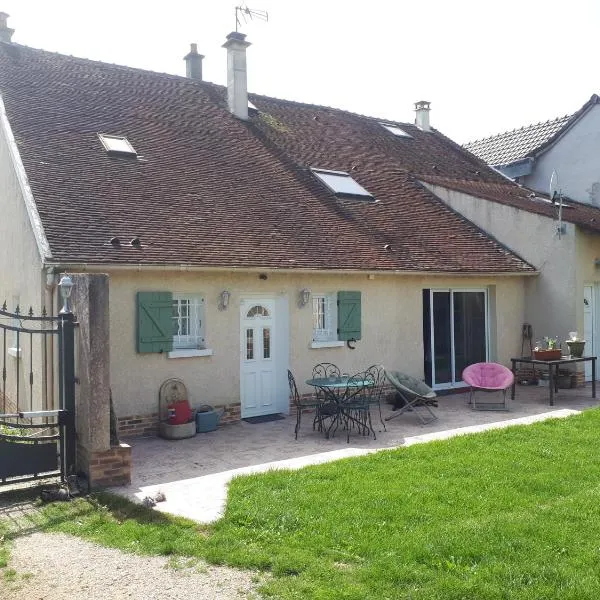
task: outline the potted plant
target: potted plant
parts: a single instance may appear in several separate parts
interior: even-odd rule
[[[557,347],[558,345],[558,337],[550,337],[546,336],[543,343],[539,342],[536,345],[533,352],[533,358],[537,360],[556,360],[561,358],[561,349]]]
[[[583,355],[585,344],[585,340],[581,340],[578,336],[578,332],[569,332],[570,339],[565,342],[569,348],[569,352],[572,358],[579,358],[583,357]]]

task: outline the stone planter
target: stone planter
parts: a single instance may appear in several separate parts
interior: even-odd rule
[[[551,350],[541,350],[533,351],[533,358],[537,360],[545,360],[543,361],[557,360],[561,358],[561,349],[553,349]]]
[[[166,422],[161,422],[159,426],[159,433],[161,437],[173,440],[183,439],[192,437],[196,435],[196,423],[195,420],[188,423],[173,425]]]
[[[583,356],[585,344],[585,340],[572,341],[570,340],[565,342],[568,345],[571,357],[575,358],[579,358]]]

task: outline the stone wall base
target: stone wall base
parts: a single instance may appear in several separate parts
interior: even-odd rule
[[[78,469],[87,473],[90,489],[114,486],[130,485],[131,481],[131,447],[127,444],[122,443],[105,451],[95,452],[88,452],[83,447],[78,447]]]
[[[158,413],[151,413],[153,414],[125,416],[118,419],[118,432],[121,437],[149,437],[158,435],[159,429],[159,417]],[[224,411],[219,423],[224,424],[232,423],[240,421],[241,417],[241,407],[240,402],[223,406],[218,406],[214,407],[216,411]]]

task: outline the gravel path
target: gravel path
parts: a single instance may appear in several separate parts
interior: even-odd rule
[[[76,598],[111,600],[172,600],[187,599],[222,600],[259,598],[253,591],[256,586],[254,573],[223,567],[211,566],[199,561],[179,558],[150,557],[124,553],[118,550],[107,548],[68,535],[37,532],[16,538],[11,548],[11,558],[4,574],[0,568],[0,600],[58,600]]]

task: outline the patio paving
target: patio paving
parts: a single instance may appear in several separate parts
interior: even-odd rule
[[[185,440],[166,440],[159,438],[138,438],[126,441],[132,445],[133,468],[131,485],[112,490],[137,502],[162,490],[167,500],[156,505],[157,510],[188,517],[201,522],[209,522],[221,517],[226,502],[227,484],[234,476],[277,468],[296,468],[395,447],[516,424],[521,424],[552,417],[563,417],[599,405],[598,399],[591,399],[591,385],[584,388],[559,390],[553,408],[548,405],[548,387],[517,386],[517,393],[509,412],[472,410],[468,404],[468,394],[440,395],[438,408],[434,409],[439,418],[429,425],[421,425],[415,413],[406,413],[386,423],[387,432],[383,430],[376,407],[373,413],[373,425],[377,434],[377,440],[353,433],[348,444],[345,433],[340,431],[332,438],[326,440],[323,434],[312,430],[312,416],[305,413],[298,439],[294,439],[295,415],[282,420],[258,424],[238,423],[221,426],[215,432],[202,433]],[[386,404],[382,408],[384,417],[394,414]]]

